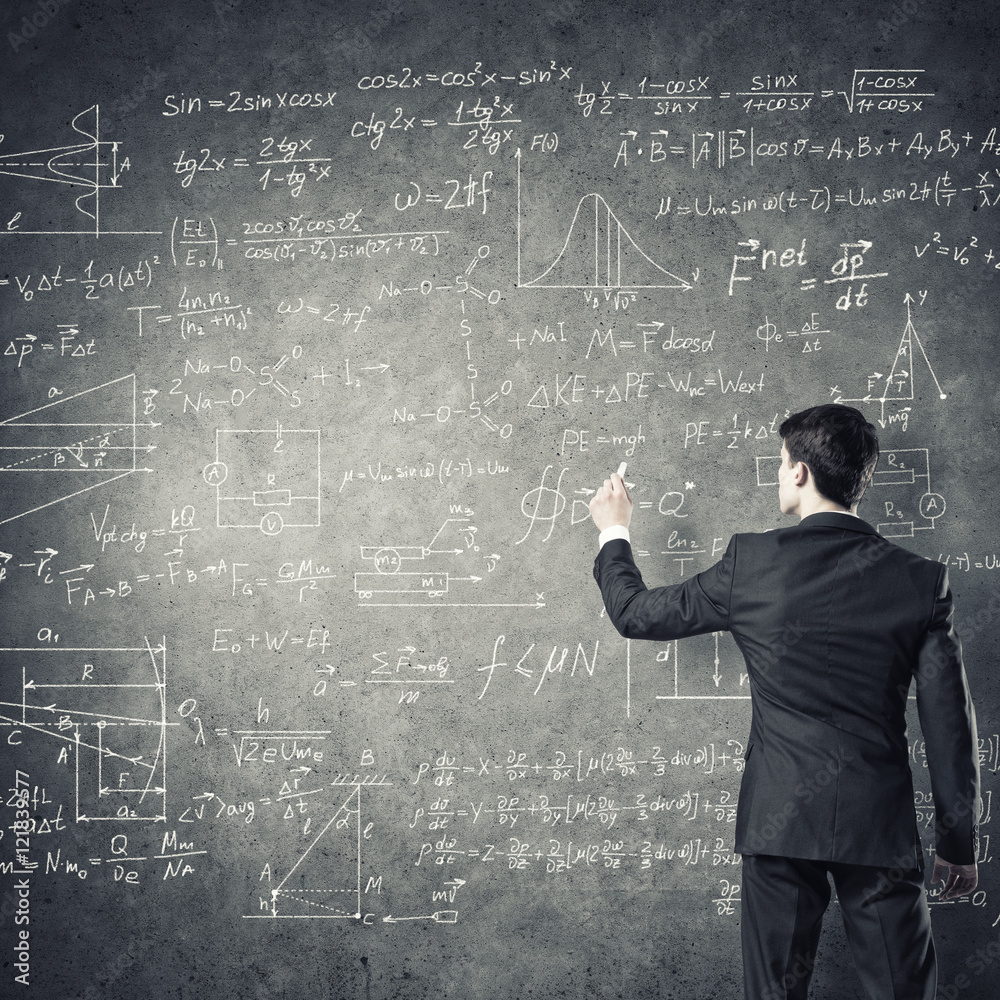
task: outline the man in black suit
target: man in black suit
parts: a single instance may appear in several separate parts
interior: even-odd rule
[[[623,637],[666,640],[720,630],[731,632],[746,660],[752,699],[752,718],[737,813],[735,847],[743,862],[741,929],[746,1000],[806,998],[832,875],[857,970],[871,1000],[934,1000],[936,965],[926,898],[905,727],[905,706],[913,677],[935,808],[936,849],[932,882],[944,881],[942,900],[970,893],[977,884],[979,776],[975,717],[956,634],[946,568],[885,540],[855,512],[879,458],[875,430],[855,408],[828,404],[793,414],[781,426],[780,508],[800,518],[799,525],[764,533],[734,535],[720,562],[682,584],[647,589],[633,560],[628,532],[633,503],[619,475],[613,473],[589,504],[601,542],[594,570],[609,617]]]

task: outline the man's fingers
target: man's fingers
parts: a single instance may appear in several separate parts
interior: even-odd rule
[[[959,879],[958,885],[960,890],[958,894],[963,895],[972,892],[976,887],[978,883],[978,876],[964,876]]]
[[[598,489],[587,505],[592,508],[597,504],[604,502],[606,502],[610,489],[611,484],[609,480],[605,480],[604,485]]]
[[[623,479],[616,473],[612,473],[612,482],[615,488],[623,492],[631,503],[631,497]]]
[[[952,873],[945,881],[945,885],[941,895],[941,899],[950,899],[964,894],[961,890],[962,878],[956,873]]]
[[[975,889],[978,882],[977,877],[963,875],[958,872],[954,872],[945,879],[945,885],[942,891],[940,898],[944,900],[961,897],[970,893]]]
[[[608,502],[617,496],[623,493],[627,499],[631,502],[631,497],[622,479],[616,473],[612,473],[609,478],[605,479],[602,486],[595,493],[589,502],[588,507],[592,509],[595,505]]]

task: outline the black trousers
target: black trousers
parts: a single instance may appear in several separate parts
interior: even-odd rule
[[[846,935],[861,982],[871,1000],[935,1000],[937,969],[922,871],[862,866],[762,855],[743,856],[742,915],[741,930],[746,1000],[802,1000],[806,998],[824,915],[831,897],[827,872],[832,875],[842,913]]]

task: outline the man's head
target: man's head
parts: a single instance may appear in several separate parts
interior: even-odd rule
[[[779,477],[779,493],[782,513],[801,513],[800,502],[803,489],[813,487],[820,498],[851,511],[855,510],[872,477],[879,455],[878,441],[874,428],[857,409],[837,404],[827,404],[810,408],[791,415],[780,425],[779,432],[782,439],[782,468]]]

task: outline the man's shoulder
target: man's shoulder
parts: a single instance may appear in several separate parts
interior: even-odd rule
[[[799,533],[799,524],[782,526],[756,531],[745,531],[732,533],[731,540],[739,546],[776,544],[785,539],[797,537]]]
[[[941,571],[940,563],[908,549],[881,534],[878,530],[863,519],[849,515],[813,515],[797,523],[763,531],[734,533],[730,545],[745,553],[762,553],[799,545],[808,546],[826,538],[847,538],[855,550],[855,560],[861,552],[864,559],[873,563],[880,562],[907,569],[910,573],[936,580]]]

